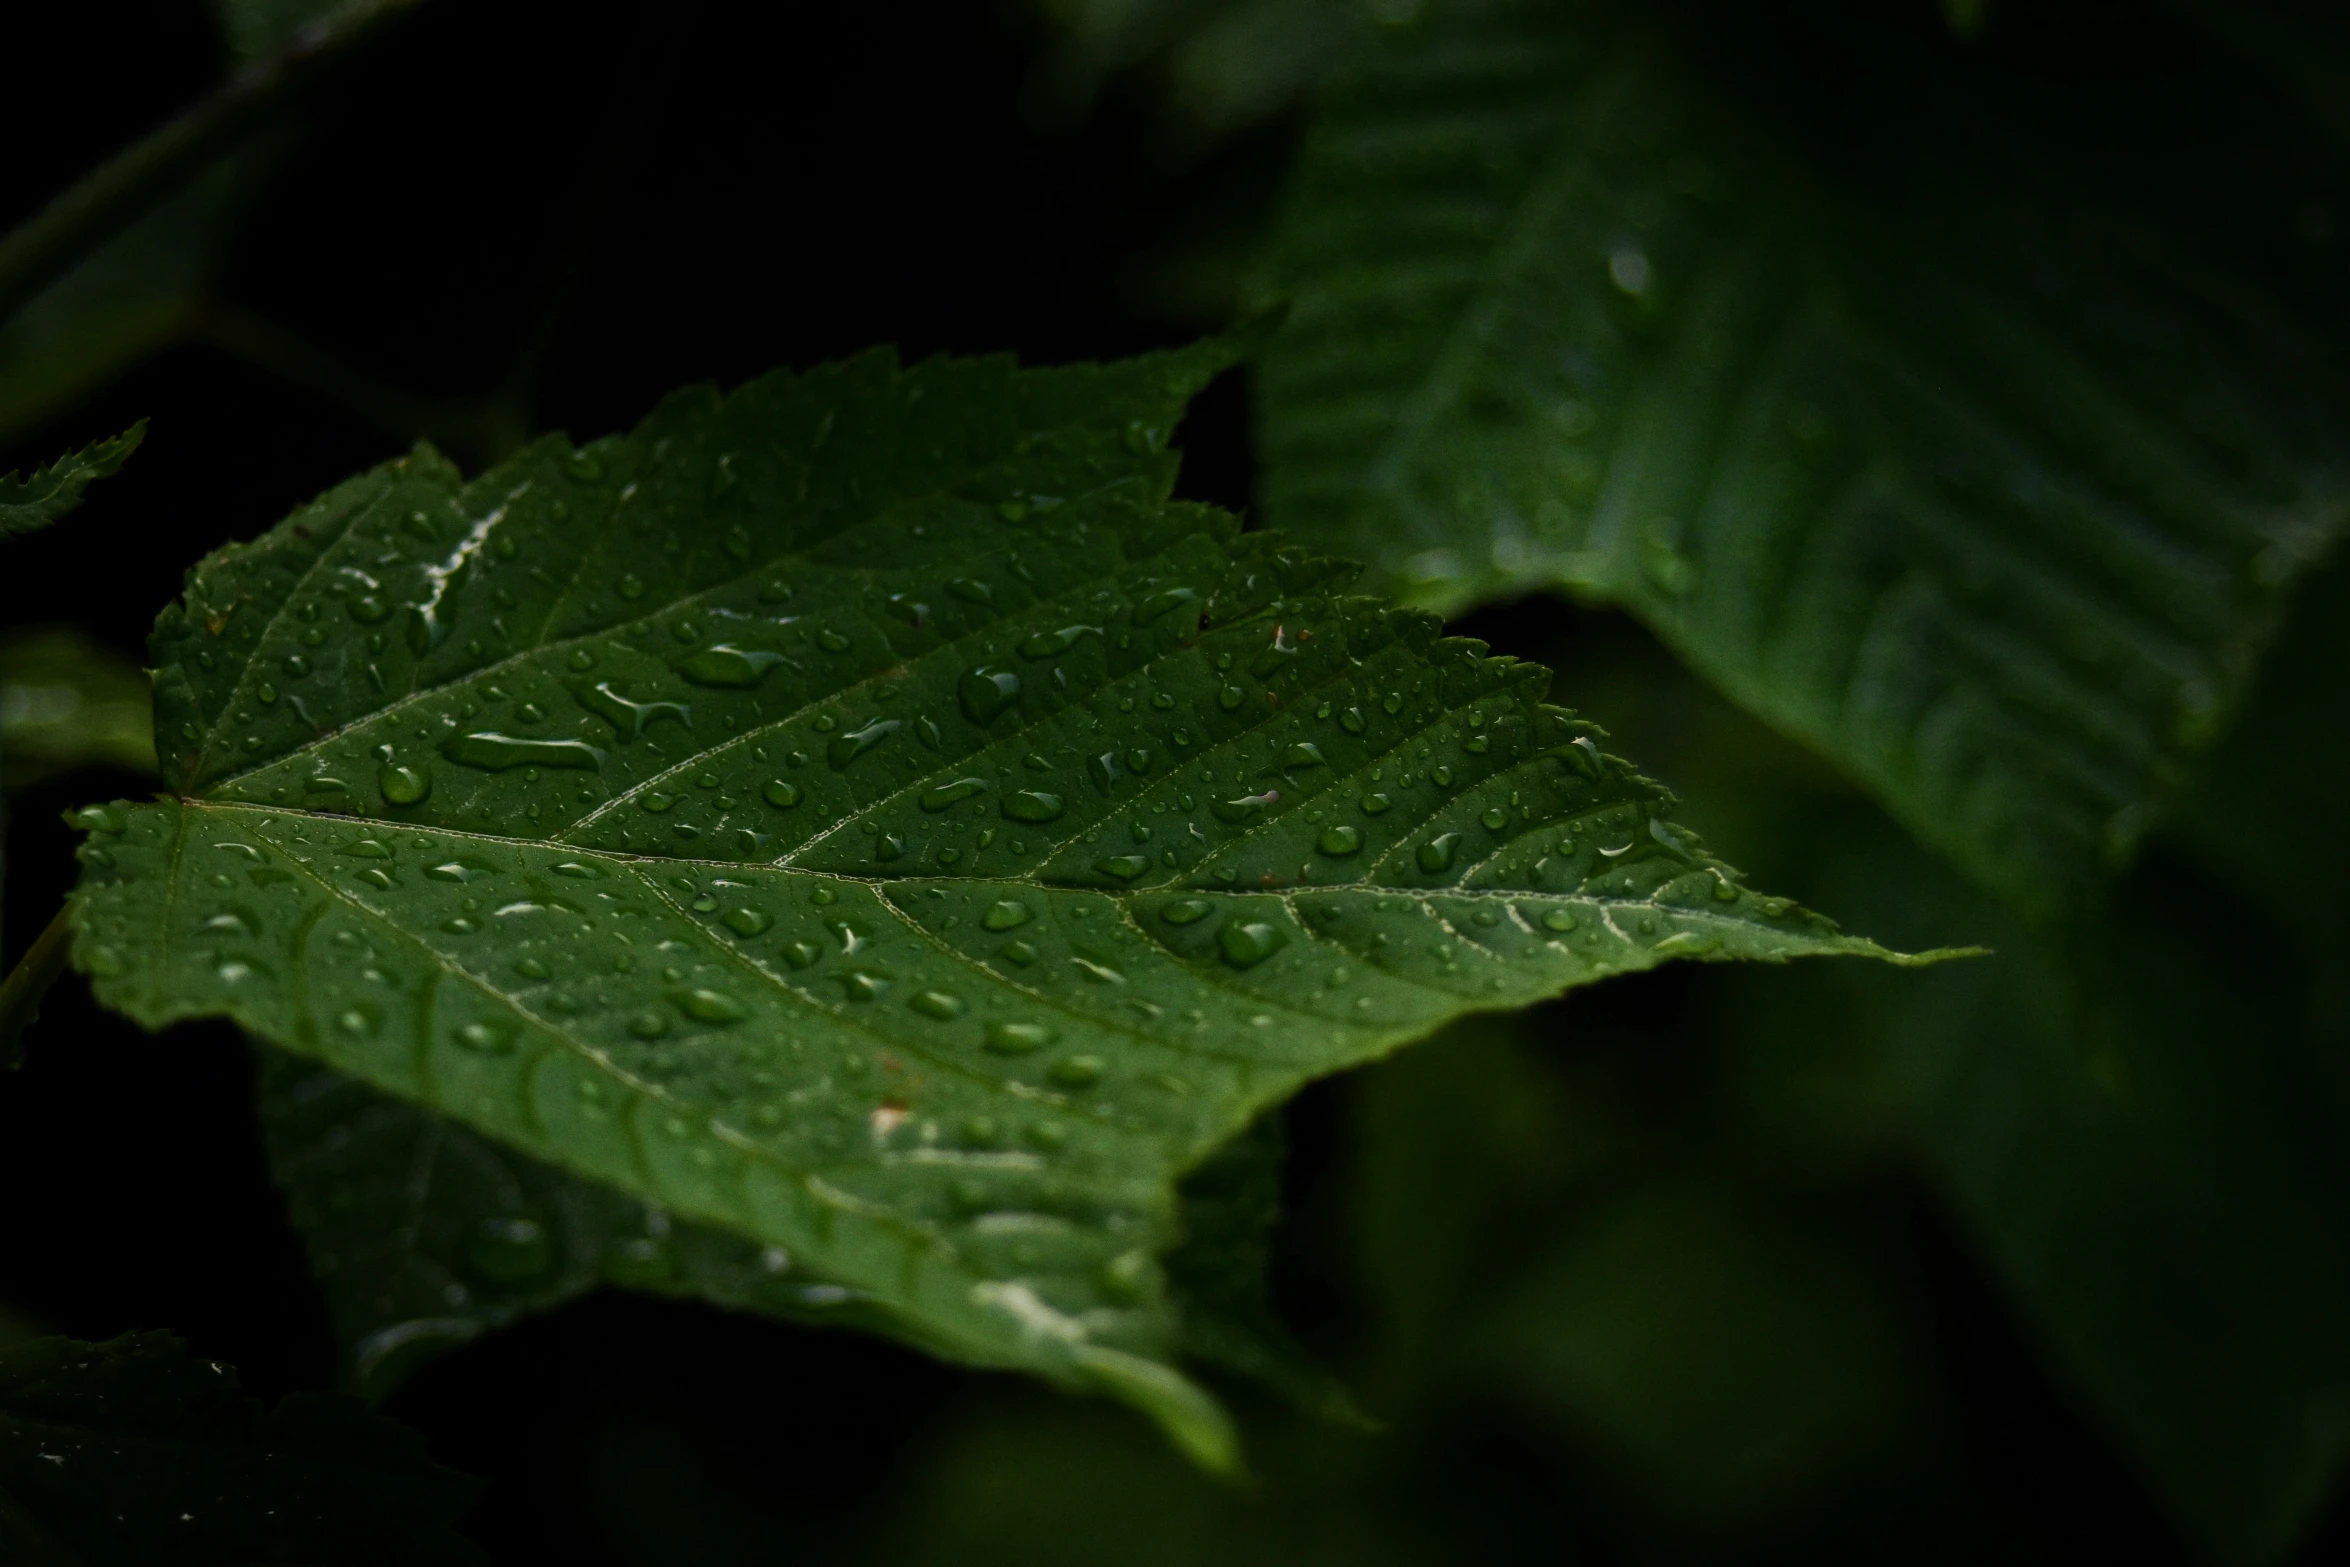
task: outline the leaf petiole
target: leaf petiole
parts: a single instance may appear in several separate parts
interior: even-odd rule
[[[65,903],[0,985],[0,1066],[16,1066],[21,1033],[39,1016],[40,1002],[67,966],[72,934],[71,903]]]

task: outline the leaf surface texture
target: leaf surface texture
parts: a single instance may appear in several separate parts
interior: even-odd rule
[[[1419,600],[1447,608],[1557,586],[1628,606],[1734,699],[1855,771],[1922,837],[2037,914],[2072,908],[2139,839],[2193,755],[2215,739],[2274,628],[2287,589],[2340,533],[2350,482],[2342,360],[2346,304],[2331,239],[2346,180],[2329,148],[2280,160],[2269,149],[2317,141],[2277,89],[2174,17],[2147,16],[2126,65],[2084,75],[2047,52],[2067,17],[2001,16],[1996,53],[1937,33],[1923,10],[1437,0],[1385,34],[1329,96],[1309,136],[1270,278],[1296,315],[1264,360],[1262,405],[1271,521],[1316,543],[1344,539]],[[2227,110],[2181,120],[2179,81]]]
[[[949,1355],[1120,1394],[1212,1464],[1232,1456],[1223,1414],[1171,1366],[1179,1335],[1157,1260],[1178,1239],[1174,1180],[1307,1079],[1380,1055],[1465,1011],[1505,1007],[1678,957],[1769,959],[1881,950],[1741,883],[1669,819],[1670,795],[1600,749],[1598,730],[1542,702],[1549,674],[1438,636],[1430,618],[1343,593],[1353,568],[1305,557],[1211,509],[1171,502],[1169,434],[1187,399],[1232,353],[1214,344],[1110,367],[1020,371],[1004,360],[940,360],[902,371],[888,355],[671,399],[633,434],[577,449],[552,438],[469,483],[427,451],[349,481],[253,544],[214,555],[156,627],[158,748],[172,800],[90,814],[76,953],[104,999],[150,1025],[213,1013],[559,1167],[781,1251]]]

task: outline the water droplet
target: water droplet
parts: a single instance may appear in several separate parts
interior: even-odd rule
[[[1431,778],[1439,787],[1450,787],[1454,778],[1453,770],[1448,765],[1440,764],[1431,770]]]
[[[1138,624],[1147,624],[1156,620],[1183,604],[1198,602],[1198,591],[1188,586],[1175,586],[1162,589],[1147,595],[1136,602],[1133,612],[1134,621]]]
[[[1211,801],[1211,813],[1221,822],[1234,825],[1246,823],[1259,816],[1266,807],[1279,801],[1281,797],[1279,790],[1267,790],[1262,793],[1229,800]]]
[[[126,966],[120,952],[109,946],[100,945],[89,948],[82,956],[83,965],[90,974],[100,977],[114,977],[123,973]]]
[[[987,1024],[984,1034],[984,1043],[989,1050],[1003,1054],[1022,1054],[1032,1052],[1049,1044],[1057,1037],[1054,1029],[1047,1025],[1030,1022],[997,1021]]]
[[[1245,921],[1237,917],[1227,919],[1217,930],[1217,943],[1224,960],[1236,968],[1248,968],[1270,956],[1287,943],[1287,935],[1277,927],[1263,922]]]
[[[637,701],[624,697],[611,681],[593,683],[574,681],[566,687],[582,706],[611,725],[623,743],[639,739],[654,722],[667,718],[691,728],[691,711],[688,705],[665,701]]]
[[[991,585],[983,580],[971,578],[950,579],[945,585],[950,594],[964,601],[983,605],[992,603],[993,593]]]
[[[1384,711],[1391,715],[1399,713],[1404,701],[1403,693],[1397,692],[1390,692],[1383,697],[1381,704]]]
[[[1022,790],[1005,795],[1001,803],[1001,811],[1007,817],[1021,821],[1039,823],[1055,820],[1065,812],[1065,802],[1060,795],[1044,791]]]
[[[836,654],[847,651],[851,645],[849,639],[837,631],[826,629],[819,632],[816,640],[820,648],[827,652]]]
[[[763,910],[746,906],[728,911],[723,917],[723,923],[740,937],[749,938],[760,935],[772,926],[772,917]]]
[[[844,732],[831,740],[827,748],[827,762],[836,770],[844,770],[863,754],[886,740],[902,726],[900,720],[875,718],[858,729]]]
[[[955,1018],[966,1009],[962,999],[948,992],[928,989],[913,996],[909,1003],[913,1010],[931,1018],[943,1021]]]
[[[1016,900],[1002,900],[991,905],[982,918],[982,927],[991,932],[1000,932],[1017,928],[1033,918],[1033,912],[1028,905]]]
[[[556,874],[572,878],[592,880],[602,878],[603,872],[592,865],[576,861],[565,861],[555,865],[553,869]]]
[[[1124,855],[1105,858],[1096,862],[1095,869],[1100,873],[1122,881],[1132,881],[1138,879],[1148,871],[1151,863],[1148,857],[1143,855]]]
[[[362,624],[378,624],[391,614],[391,606],[380,596],[370,593],[351,599],[347,607],[351,617]]]
[[[119,835],[127,830],[129,819],[125,812],[113,805],[93,805],[73,812],[72,823],[85,831]]]
[[[665,1036],[670,1031],[670,1021],[666,1014],[651,1010],[636,1012],[629,1020],[628,1027],[631,1034],[640,1039],[650,1040]]]
[[[1422,845],[1417,852],[1417,861],[1422,871],[1431,874],[1441,873],[1451,868],[1456,850],[1461,840],[1461,834],[1448,832]]]
[[[1577,928],[1576,916],[1566,910],[1553,908],[1543,915],[1541,922],[1545,928],[1554,932],[1568,932]]]
[[[616,590],[622,598],[633,601],[642,597],[645,591],[645,583],[631,572],[622,576],[616,585]]]
[[[793,784],[783,779],[771,779],[762,786],[761,795],[772,806],[779,809],[787,809],[796,806],[801,798],[801,791]]]
[[[461,884],[469,882],[478,876],[490,873],[491,868],[479,862],[459,859],[452,860],[426,867],[423,873],[428,879],[445,882]]]
[[[1310,742],[1301,742],[1290,746],[1285,754],[1283,764],[1286,769],[1295,770],[1327,765],[1325,760],[1317,745]]]
[[[821,951],[815,944],[805,941],[798,941],[786,945],[782,950],[783,956],[793,969],[804,969],[815,963],[821,955]]]
[[[662,814],[672,809],[676,802],[674,796],[658,791],[653,791],[640,797],[638,803],[640,810],[650,814]]]
[[[1213,907],[1208,901],[1197,899],[1188,899],[1166,904],[1161,911],[1161,916],[1166,922],[1180,926],[1194,923],[1208,915]]]
[[[1239,686],[1227,684],[1221,688],[1218,694],[1218,702],[1224,711],[1235,711],[1246,701],[1246,694]]]
[[[960,801],[984,792],[988,786],[984,778],[966,777],[926,789],[919,797],[918,803],[923,810],[933,812],[943,810]]]
[[[1091,1055],[1073,1055],[1056,1060],[1046,1073],[1052,1082],[1067,1087],[1082,1087],[1092,1084],[1101,1077],[1104,1065],[1100,1057]]]
[[[981,666],[964,674],[958,682],[958,698],[963,711],[974,724],[986,726],[1017,699],[1021,690],[1021,680],[1016,672],[999,667]]]
[[[1328,828],[1318,837],[1317,846],[1322,853],[1335,857],[1350,855],[1359,851],[1363,843],[1363,836],[1359,829],[1349,825]]]
[[[504,1054],[512,1051],[519,1032],[519,1025],[508,1018],[472,1021],[457,1028],[454,1036],[459,1044],[469,1050],[483,1054]]]
[[[843,977],[846,999],[857,1002],[871,1002],[879,999],[888,991],[889,983],[884,977],[865,971],[852,971]]]
[[[1502,831],[1508,824],[1508,813],[1504,808],[1497,805],[1487,808],[1480,816],[1481,823],[1490,830]]]
[[[749,1012],[740,1002],[720,991],[704,988],[696,988],[669,992],[668,999],[680,1012],[693,1021],[709,1024],[728,1024],[740,1021],[749,1016]]]
[[[1657,954],[1679,957],[1697,957],[1719,950],[1721,943],[1717,938],[1689,931],[1681,931],[1669,935],[1655,944],[1652,950]]]
[[[1039,954],[1033,946],[1024,940],[1016,940],[1006,945],[1002,954],[1007,960],[1024,967],[1033,964],[1037,959]]]
[[[1017,646],[1018,653],[1029,659],[1039,659],[1065,653],[1086,635],[1102,635],[1100,627],[1073,625],[1053,631],[1036,633],[1022,640]]]
[[[672,666],[682,678],[694,684],[722,688],[750,688],[759,685],[774,668],[789,662],[781,653],[764,649],[742,648],[729,644],[718,644],[695,653]]]
[[[358,1037],[371,1037],[380,1029],[383,1019],[382,1009],[370,1003],[356,1003],[338,1012],[335,1020],[337,1028],[346,1034]]]
[[[377,778],[379,791],[387,802],[396,806],[408,806],[420,803],[429,795],[432,787],[432,777],[429,770],[405,765],[387,764],[379,768]]]
[[[606,753],[579,740],[536,740],[515,738],[487,731],[452,737],[441,745],[442,754],[453,762],[487,770],[503,770],[525,765],[592,770],[601,768]]]
[[[483,1282],[495,1286],[514,1286],[536,1281],[551,1269],[554,1259],[554,1246],[544,1227],[528,1217],[483,1220],[466,1248],[467,1269]]]

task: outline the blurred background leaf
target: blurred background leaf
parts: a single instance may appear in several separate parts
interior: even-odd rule
[[[15,793],[35,783],[95,765],[143,775],[155,772],[150,682],[145,670],[69,627],[50,627],[0,633],[0,792]]]

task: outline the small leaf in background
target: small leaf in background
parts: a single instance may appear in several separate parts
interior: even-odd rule
[[[2297,579],[2340,535],[2350,483],[2341,351],[2349,308],[2329,214],[2350,209],[2350,166],[2312,139],[2276,86],[2174,15],[2137,17],[2129,64],[2085,79],[2064,49],[2111,24],[2050,6],[1998,11],[1975,43],[1945,30],[1928,8],[1431,2],[1388,29],[1326,97],[1309,134],[1267,288],[1297,307],[1261,372],[1269,520],[1321,545],[1344,540],[1421,601],[1447,609],[1549,586],[1625,604],[1734,699],[1862,777],[1908,827],[2036,915],[2080,908],[2135,845],[2237,703]],[[2176,114],[2183,90],[2213,107],[2190,126]]]
[[[396,1566],[487,1561],[451,1527],[472,1507],[478,1485],[431,1462],[419,1438],[339,1396],[297,1396],[267,1410],[242,1392],[224,1367],[194,1358],[170,1335],[144,1332],[97,1344],[43,1337],[0,1348],[0,1559],[46,1567],[143,1567],[166,1562],[201,1567],[303,1566],[330,1561]]]
[[[14,471],[0,476],[0,540],[44,528],[77,507],[89,483],[116,473],[145,436],[144,420],[122,434],[88,445],[22,477]]]
[[[77,917],[101,998],[147,1025],[216,1014],[570,1171],[771,1247],[954,1357],[1114,1393],[1150,1412],[1204,1462],[1232,1460],[1226,1417],[1171,1366],[1181,1336],[1158,1258],[1177,1239],[1176,1179],[1301,1084],[1419,1037],[1446,1020],[1674,960],[1892,954],[1742,884],[1670,818],[1671,799],[1544,696],[1548,672],[1437,637],[1432,620],[1343,593],[1352,568],[1303,556],[1211,509],[1170,503],[1173,425],[1231,343],[1107,366],[1019,372],[1006,360],[940,360],[902,371],[888,355],[671,398],[634,433],[576,449],[552,437],[467,484],[428,450],[348,481],[258,542],[214,555],[156,626],[158,736],[171,803],[93,808]]]
[[[147,774],[155,770],[150,683],[144,669],[68,628],[16,632],[0,638],[0,791],[13,793],[43,779],[94,766]]]

